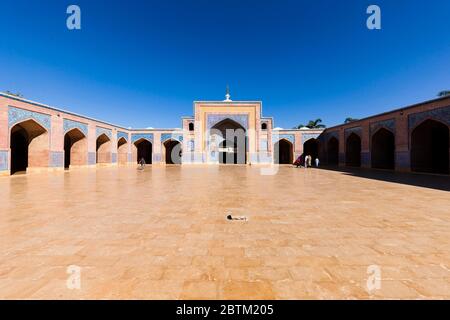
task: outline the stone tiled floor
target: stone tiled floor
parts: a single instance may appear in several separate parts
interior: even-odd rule
[[[153,167],[141,172],[133,168],[118,168],[89,169],[70,172],[7,177],[0,179],[0,298],[55,299],[204,299],[411,298],[450,298],[450,192],[360,177],[334,171],[293,169],[285,166],[274,176],[261,176],[259,167],[233,167]],[[366,292],[367,269],[371,264],[381,267],[381,288],[370,293]],[[81,266],[81,290],[67,290],[67,268],[71,265]],[[224,217],[229,213],[249,216],[249,222],[228,222]]]

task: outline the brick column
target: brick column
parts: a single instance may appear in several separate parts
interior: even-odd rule
[[[405,115],[397,114],[395,119],[395,123],[396,127],[395,130],[395,169],[398,171],[407,172],[411,171],[410,156],[409,138],[409,134],[408,117]]]
[[[346,147],[345,133],[343,129],[344,128],[340,128],[339,133],[339,166],[345,166],[345,151]]]
[[[366,123],[362,125],[361,150],[361,167],[365,168],[369,168],[371,167],[371,163],[370,142],[370,123]]]
[[[0,97],[0,175],[10,175],[10,154],[9,135],[8,114],[8,110],[7,99]]]

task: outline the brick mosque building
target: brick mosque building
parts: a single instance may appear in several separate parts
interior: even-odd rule
[[[274,163],[291,164],[296,157],[305,154],[320,158],[322,163],[333,165],[449,174],[450,96],[410,106],[324,130],[310,129],[285,129],[275,128],[273,118],[263,116],[261,101],[232,101],[228,92],[224,101],[194,101],[193,106],[193,116],[182,118],[180,129],[133,129],[127,128],[0,92],[0,175],[9,175],[19,172],[26,172],[68,170],[80,167],[114,166],[135,164],[142,158],[148,164],[270,164]],[[231,131],[243,132],[242,144],[233,138],[229,139],[225,132]]]

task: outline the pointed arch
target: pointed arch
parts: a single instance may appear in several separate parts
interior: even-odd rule
[[[81,130],[77,128],[73,128],[68,131],[64,136],[64,168],[68,169],[72,166],[81,166],[87,164],[88,153],[87,138],[85,134]]]
[[[445,174],[449,174],[449,129],[447,125],[439,121],[428,119],[425,120],[415,127],[411,134],[411,170],[417,172],[424,172]]]
[[[27,119],[12,126],[10,130],[11,167],[11,174],[14,174],[18,172],[26,172],[29,168],[38,167],[48,167],[50,150],[49,133],[46,128],[33,119]]]
[[[274,163],[277,164],[293,164],[293,154],[294,146],[292,142],[284,138],[281,139],[275,143],[274,148]]]
[[[346,165],[349,166],[356,167],[360,167],[361,165],[361,140],[360,136],[353,132],[347,137],[346,142]]]
[[[112,161],[111,139],[105,133],[101,133],[96,140],[96,152],[97,154],[96,161],[98,164],[111,163]]]

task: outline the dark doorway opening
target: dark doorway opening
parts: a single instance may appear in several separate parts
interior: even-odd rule
[[[445,174],[449,174],[449,130],[447,126],[439,122],[432,120],[427,120],[413,130],[411,137],[411,170],[417,172],[421,172]]]
[[[328,141],[327,146],[327,163],[330,165],[338,165],[339,163],[339,140],[334,137],[333,137]]]
[[[385,169],[391,170],[395,169],[395,137],[393,133],[385,128],[381,128],[372,136],[371,151],[371,164],[372,168]]]
[[[289,141],[285,139],[281,139],[276,143],[274,148],[275,156],[275,163],[278,164],[293,164],[293,144]]]
[[[137,162],[139,163],[142,158],[143,158],[146,164],[152,164],[152,143],[147,140],[143,139],[135,143],[135,145],[137,149]]]
[[[313,163],[317,157],[318,159],[319,151],[319,141],[316,139],[311,139],[307,141],[306,141],[303,146],[303,152],[304,156],[310,155],[312,158]]]
[[[169,140],[164,143],[165,149],[165,160],[166,164],[181,164],[182,153],[181,144],[179,141],[173,140]]]
[[[346,142],[346,164],[347,166],[356,167],[360,167],[361,165],[361,140],[359,136],[354,133],[351,133]]]
[[[11,174],[14,174],[18,172],[26,171],[28,164],[28,137],[27,132],[23,129],[19,129],[11,133]]]

